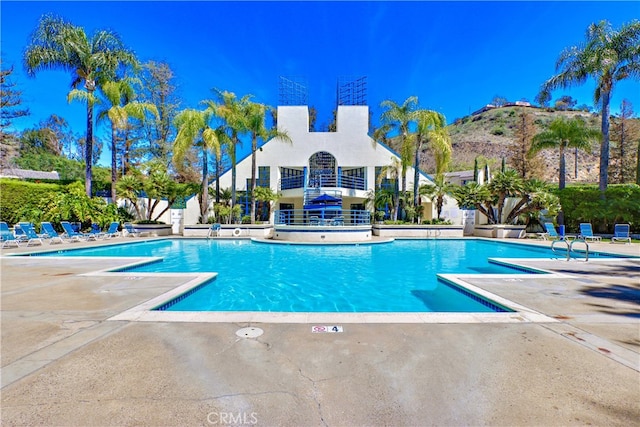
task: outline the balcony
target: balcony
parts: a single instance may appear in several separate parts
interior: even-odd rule
[[[352,176],[343,174],[326,174],[309,177],[308,188],[341,188],[355,190],[366,190],[366,179],[361,177]],[[280,191],[293,189],[305,188],[303,175],[282,178],[280,184]]]
[[[361,225],[370,225],[370,212],[366,210],[332,209],[328,210],[318,209],[319,210],[301,209],[293,209],[289,210],[277,210],[274,217],[275,225],[307,226],[314,227],[320,226],[325,227],[333,227]]]

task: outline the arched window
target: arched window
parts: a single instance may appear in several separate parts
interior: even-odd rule
[[[335,187],[337,184],[337,166],[335,157],[331,154],[323,151],[313,154],[309,159],[309,187]]]

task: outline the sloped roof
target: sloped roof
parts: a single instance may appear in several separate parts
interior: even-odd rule
[[[0,171],[0,177],[8,178],[31,179],[42,179],[59,180],[60,178],[58,172],[54,171],[49,172],[43,171],[28,170],[24,169],[12,168],[5,168]]]

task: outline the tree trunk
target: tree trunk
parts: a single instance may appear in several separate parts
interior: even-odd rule
[[[561,141],[559,149],[559,189],[561,190],[565,188],[566,182],[566,172],[565,149],[565,142]]]
[[[419,202],[419,173],[420,159],[422,140],[420,137],[416,142],[416,146],[414,168],[414,184],[413,188],[414,194],[414,207],[418,208]]]
[[[218,155],[217,157],[216,155],[216,178],[215,176],[216,182],[216,192],[215,199],[216,203],[220,203],[220,170],[222,167],[222,162]]]
[[[624,118],[622,118],[620,125],[621,126],[620,133],[620,183],[623,184],[625,183],[624,174],[625,163],[624,150],[625,141],[624,140],[625,133],[624,132]]]
[[[230,150],[230,159],[232,163],[232,192],[231,207],[233,208],[236,203],[236,150],[237,136],[234,131],[232,138]]]
[[[600,166],[599,189],[601,194],[601,198],[604,198],[604,194],[607,188],[608,178],[609,154],[609,129],[610,99],[610,91],[605,91],[601,94],[602,98],[602,116],[601,125],[602,139],[600,157]]]
[[[252,135],[252,144],[251,167],[251,173],[250,196],[250,212],[249,210],[251,224],[255,224],[255,196],[254,191],[256,187],[256,159],[257,143],[257,139],[256,135]]]
[[[202,157],[203,164],[202,183],[201,188],[200,209],[201,223],[205,224],[207,222],[208,196],[208,160],[207,151],[204,147]]]
[[[637,151],[637,155],[636,174],[636,184],[639,185],[640,185],[640,140],[638,143]]]
[[[92,162],[93,140],[93,106],[90,98],[92,94],[92,90],[89,93],[89,98],[87,101],[87,125],[85,147],[85,190],[88,197],[92,197]]]
[[[117,170],[117,159],[116,146],[117,130],[115,124],[112,124],[111,129],[112,133],[111,150],[111,193],[112,203],[116,203],[116,192]]]

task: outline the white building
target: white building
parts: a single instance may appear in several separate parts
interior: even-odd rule
[[[292,142],[276,138],[267,141],[256,153],[257,167],[257,186],[268,187],[282,196],[276,203],[269,219],[273,223],[275,210],[302,210],[312,198],[324,194],[332,195],[341,200],[341,210],[372,210],[367,204],[367,196],[376,188],[376,177],[382,167],[390,165],[397,154],[382,144],[377,144],[368,134],[369,110],[367,106],[337,106],[337,132],[309,132],[309,111],[307,106],[279,106],[277,112],[278,130],[287,133]],[[251,173],[251,154],[237,162],[236,173],[236,190],[241,192],[249,189]],[[199,217],[198,198],[189,198],[182,220],[184,224],[197,224]],[[448,198],[444,214],[455,222],[460,214],[454,201]],[[430,200],[423,198],[423,220],[435,217],[435,209]],[[220,176],[220,188],[231,188],[231,170]],[[412,167],[407,172],[407,189],[412,189],[414,172]],[[420,185],[431,183],[427,175],[420,173]]]

